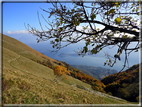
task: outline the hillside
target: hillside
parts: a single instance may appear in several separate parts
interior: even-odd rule
[[[110,93],[110,91],[112,95],[125,99],[129,101],[138,101],[139,99],[138,100],[139,96],[139,64],[135,65],[134,65],[125,71],[117,73],[110,75],[109,76],[102,79],[101,81],[106,85],[105,90],[105,91]]]
[[[71,65],[74,67],[80,70],[84,73],[93,77],[99,80],[100,80],[105,77],[111,74],[117,73],[117,71],[115,70],[108,69],[100,67],[96,67],[83,65]]]
[[[3,92],[2,101],[3,104],[133,104],[131,103],[126,101],[112,96],[106,95],[102,93],[96,91],[92,91],[91,87],[92,86],[88,84],[81,81],[70,76],[68,76],[68,80],[63,79],[57,83],[53,82],[53,80],[55,77],[52,67],[56,66],[59,62],[44,55],[36,51],[24,44],[17,40],[12,38],[5,35],[3,35],[3,65],[2,88]],[[45,62],[49,62],[52,66],[48,65],[47,67]],[[57,62],[55,63],[52,62]]]

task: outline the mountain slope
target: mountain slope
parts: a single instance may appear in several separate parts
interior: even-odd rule
[[[91,86],[90,85],[83,82],[70,76],[68,80],[62,80],[58,83],[52,82],[55,77],[52,69],[49,67],[43,65],[32,60],[34,59],[40,61],[49,60],[57,62],[59,62],[46,56],[36,51],[24,44],[19,41],[16,40],[5,35],[3,35],[3,75],[2,79],[3,98],[2,100],[3,104],[121,104],[132,104],[124,100],[120,100],[103,96],[84,90],[83,88],[87,88],[87,89],[91,90]],[[77,87],[72,86],[74,85],[75,83]],[[53,63],[54,67],[55,66],[57,65]]]
[[[138,101],[139,93],[139,64],[135,65],[134,65],[125,71],[117,73],[110,75],[109,76],[102,79],[101,81],[106,85],[105,90],[107,92],[111,92],[112,94],[112,95],[123,98],[130,101]]]
[[[117,71],[116,70],[106,69],[101,67],[97,67],[82,65],[71,65],[74,67],[80,70],[84,73],[93,77],[99,80],[100,80],[106,76],[110,75],[111,74],[117,73]]]

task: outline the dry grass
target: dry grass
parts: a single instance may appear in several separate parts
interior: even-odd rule
[[[27,46],[20,42],[16,40],[6,36],[2,36],[5,42],[3,42],[3,97],[2,102],[5,104],[115,104],[121,104],[119,103],[125,104],[129,102],[123,101],[119,101],[112,99],[99,96],[95,94],[93,94],[80,88],[77,88],[70,85],[76,84],[81,86],[90,88],[91,90],[91,86],[70,76],[68,80],[63,80],[58,83],[54,83],[53,80],[55,77],[53,73],[53,70],[47,67],[37,63],[31,60],[30,58],[35,58],[38,60],[44,60],[46,59],[42,58],[43,56],[47,58],[46,56],[35,51],[29,51],[30,50],[34,50],[30,48],[28,49],[27,50]],[[28,51],[27,53],[20,53],[27,51]],[[12,44],[14,45],[9,45]],[[18,46],[17,48],[15,47]]]

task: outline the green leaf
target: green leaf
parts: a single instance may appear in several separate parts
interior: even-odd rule
[[[109,15],[110,13],[109,12],[105,12],[105,15]]]
[[[61,26],[63,23],[63,21],[60,21]]]
[[[94,46],[94,44],[91,45]]]
[[[73,12],[76,10],[74,9],[70,10]]]
[[[62,39],[62,37],[60,37],[60,42]]]
[[[70,10],[68,10],[67,13],[70,13]]]
[[[84,18],[79,18],[78,21],[82,21],[83,19]]]
[[[96,15],[93,13],[91,16],[91,20],[95,20],[93,19],[96,18]]]
[[[128,21],[125,21],[125,24],[128,24]]]
[[[115,12],[115,9],[112,9],[108,12],[113,13]]]
[[[60,20],[61,21],[64,19],[61,17]]]
[[[93,53],[91,54],[97,54],[97,52],[99,51],[95,50],[90,51]]]
[[[86,42],[86,46],[90,45],[89,44],[89,42]]]
[[[59,39],[55,39],[56,42],[59,42]]]
[[[85,54],[88,50],[87,46],[84,46],[84,48]]]
[[[138,48],[137,50],[134,52],[138,52]]]
[[[138,12],[138,8],[137,7],[136,12]]]

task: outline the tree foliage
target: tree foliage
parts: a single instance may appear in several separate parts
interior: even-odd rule
[[[132,67],[125,71],[113,74],[106,77],[101,80],[102,83],[104,83],[106,87],[103,89],[107,92],[111,92],[112,94],[112,95],[125,99],[129,101],[133,101],[133,102],[138,100],[137,98],[139,95],[139,67],[140,65],[138,64],[133,66]]]
[[[105,86],[102,82],[84,73],[79,70],[76,69],[74,70],[71,72],[70,71],[71,76],[80,80],[91,85],[92,89],[102,92],[106,92],[104,90]]]
[[[48,16],[47,20],[42,14],[42,18],[46,21],[47,25],[45,26],[48,30],[44,30],[40,21],[39,14],[38,15],[39,21],[42,31],[37,30],[36,28],[32,27],[28,24],[28,31],[38,37],[37,42],[50,40],[52,46],[55,50],[51,51],[53,52],[57,52],[62,48],[74,43],[77,43],[81,41],[85,41],[85,46],[84,46],[77,52],[78,54],[83,56],[87,54],[96,54],[100,52],[104,48],[110,46],[115,46],[117,47],[116,54],[115,53],[113,58],[108,55],[105,56],[108,58],[109,62],[105,62],[104,65],[106,65],[106,64],[111,67],[116,63],[117,59],[121,60],[120,54],[121,55],[124,50],[125,54],[124,68],[128,62],[128,55],[133,51],[138,51],[139,47],[139,42],[140,42],[139,38],[140,26],[139,15],[140,17],[140,1],[129,2],[129,0],[118,1],[114,2],[115,1],[111,2],[109,0],[105,1],[99,0],[101,1],[92,1],[92,3],[87,3],[81,0],[77,1],[73,0],[72,3],[62,3],[58,1],[48,1],[48,3],[52,4],[52,7],[47,10],[40,8],[49,15]],[[131,48],[129,46],[132,42],[136,42],[137,44]]]
[[[69,76],[70,72],[66,70],[68,69],[62,66],[61,66],[58,65],[54,67],[54,75],[56,75],[56,77],[53,81],[57,82],[62,75],[65,75],[65,80],[66,79],[68,79],[68,77],[66,76],[67,73]]]

